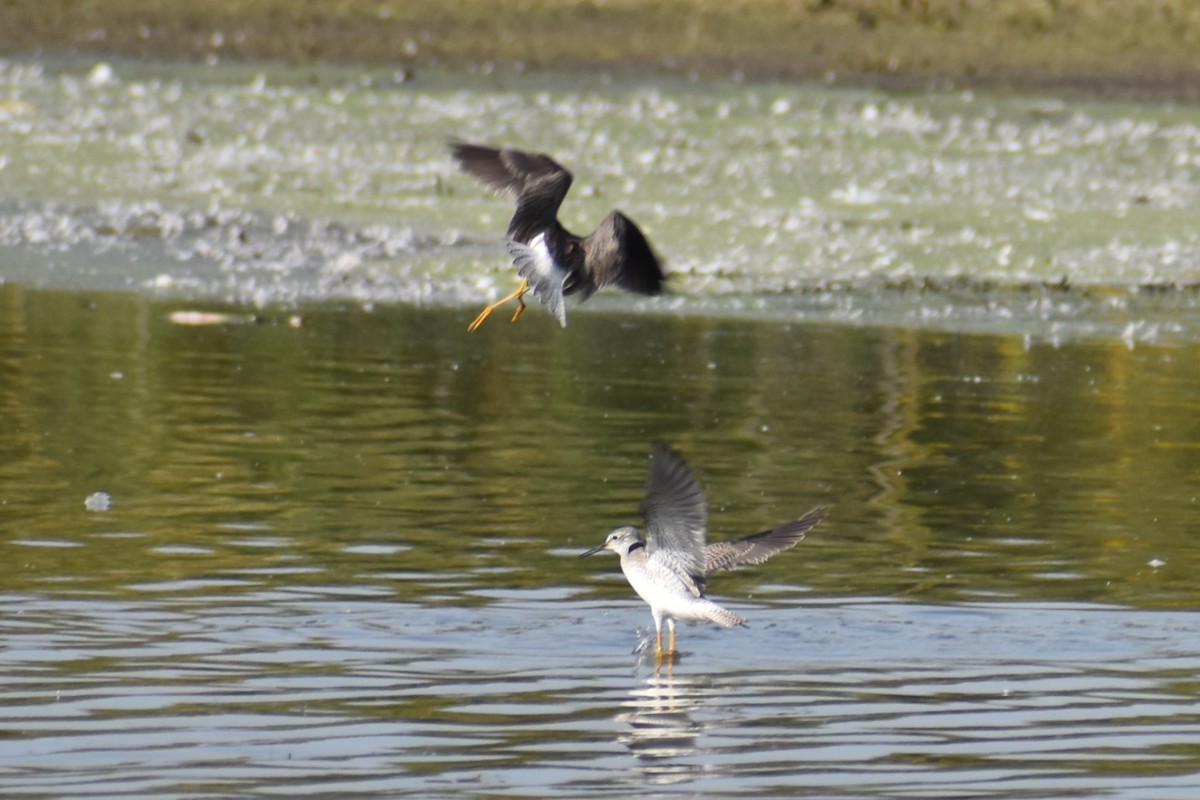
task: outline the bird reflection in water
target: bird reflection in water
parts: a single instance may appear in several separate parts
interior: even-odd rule
[[[695,756],[699,749],[699,741],[705,726],[692,717],[692,712],[700,707],[705,691],[692,678],[674,677],[672,661],[656,665],[654,675],[630,691],[615,719],[628,727],[617,739],[641,761],[644,775],[657,784],[668,784],[689,780],[705,768]]]

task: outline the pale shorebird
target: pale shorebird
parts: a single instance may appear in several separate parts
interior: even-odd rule
[[[761,562],[796,545],[825,515],[824,508],[816,508],[797,519],[773,529],[735,540],[706,544],[706,504],[702,488],[681,456],[665,444],[657,444],[652,451],[645,498],[641,507],[647,536],[644,543],[633,526],[613,528],[604,543],[581,554],[582,558],[608,549],[619,555],[622,571],[635,592],[650,605],[656,628],[656,654],[660,661],[664,656],[675,657],[676,620],[710,621],[727,628],[747,624],[744,618],[714,603],[704,595],[705,582],[712,573]],[[662,648],[662,625],[665,619],[670,631],[667,651]]]
[[[565,295],[579,294],[580,303],[602,288],[614,284],[630,291],[646,295],[659,295],[664,275],[657,256],[636,224],[618,210],[611,211],[591,234],[583,238],[566,230],[559,222],[556,214],[571,184],[573,175],[547,155],[452,141],[451,152],[463,170],[475,176],[495,192],[516,202],[516,209],[508,228],[508,248],[522,280],[517,290],[485,308],[467,328],[475,331],[496,308],[514,299],[520,303],[512,319],[515,323],[525,308],[524,296],[529,290],[566,326]]]

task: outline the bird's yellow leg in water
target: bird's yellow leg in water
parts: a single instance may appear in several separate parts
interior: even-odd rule
[[[514,299],[519,301],[519,305],[517,310],[512,319],[513,322],[517,321],[525,307],[523,296],[529,291],[529,284],[527,279],[522,279],[520,286],[514,292],[498,301],[486,307],[473,321],[468,327],[469,332],[475,331],[495,309]]]

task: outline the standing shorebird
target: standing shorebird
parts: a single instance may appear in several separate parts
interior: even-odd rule
[[[620,555],[622,571],[638,595],[650,605],[656,627],[656,651],[658,660],[675,655],[675,620],[710,621],[728,628],[746,624],[746,620],[709,600],[703,592],[708,577],[715,572],[763,562],[775,554],[794,546],[826,515],[823,508],[815,508],[803,516],[774,529],[730,541],[706,544],[706,506],[703,490],[682,457],[664,444],[656,444],[651,455],[646,494],[640,510],[646,527],[646,542],[642,541],[635,527],[627,526],[612,529],[604,543],[579,555],[583,558],[608,549]],[[668,650],[662,648],[662,621],[669,625]]]
[[[570,172],[546,155],[454,141],[450,150],[464,171],[473,175],[498,194],[516,201],[516,209],[508,228],[508,249],[523,281],[513,293],[486,307],[467,328],[474,332],[496,308],[514,299],[520,303],[511,321],[517,321],[525,307],[523,297],[530,289],[566,327],[565,295],[579,294],[581,303],[599,289],[614,284],[633,292],[648,295],[659,295],[664,276],[656,255],[636,224],[618,210],[610,211],[593,233],[583,238],[566,230],[557,220],[557,212],[573,180]]]

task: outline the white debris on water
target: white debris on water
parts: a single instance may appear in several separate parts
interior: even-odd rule
[[[105,62],[99,62],[92,67],[87,76],[87,83],[91,86],[96,87],[105,86],[113,83],[115,79],[115,74],[111,65]]]
[[[107,492],[99,491],[91,494],[85,500],[85,510],[96,512],[101,512],[110,510],[112,506],[112,498]]]
[[[168,316],[169,321],[174,324],[184,326],[205,326],[222,325],[242,320],[230,314],[221,312],[211,312],[196,310],[179,310],[171,312]]]

